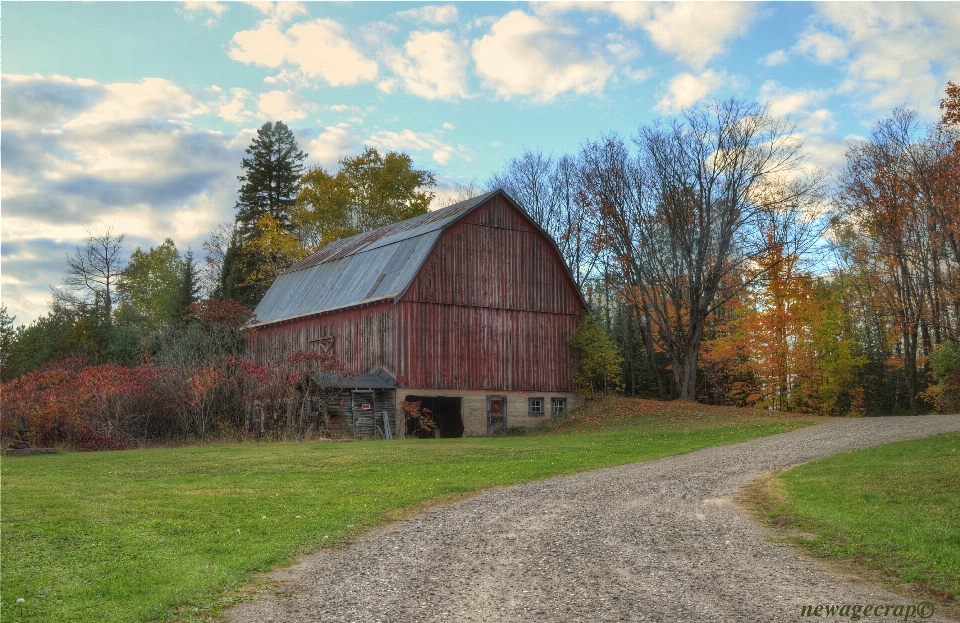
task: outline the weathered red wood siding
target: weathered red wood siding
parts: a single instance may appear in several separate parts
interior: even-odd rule
[[[406,387],[425,388],[574,391],[574,366],[567,347],[583,305],[561,259],[549,240],[506,200],[496,197],[446,229],[398,305],[398,380]]]
[[[333,336],[332,353],[353,373],[371,372],[382,366],[390,374],[396,374],[396,347],[397,343],[396,320],[396,308],[391,301],[328,313],[312,317],[269,325],[248,333],[248,350],[258,365],[268,361],[277,353],[287,353],[296,349],[315,350],[319,348],[318,342],[312,341],[327,336]]]

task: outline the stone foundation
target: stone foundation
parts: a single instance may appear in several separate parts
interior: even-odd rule
[[[584,398],[577,393],[565,392],[475,390],[446,390],[403,388],[396,388],[397,414],[401,413],[399,402],[404,401],[409,396],[460,398],[462,402],[462,417],[464,428],[464,436],[487,436],[487,398],[493,396],[503,396],[506,400],[506,422],[508,428],[536,426],[552,417],[552,398],[566,399],[565,411],[569,411],[584,404]],[[543,415],[531,415],[529,402],[531,398],[542,399]]]

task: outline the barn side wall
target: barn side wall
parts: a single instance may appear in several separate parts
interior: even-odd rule
[[[398,385],[423,388],[525,390],[575,392],[573,377],[575,372],[568,345],[574,333],[577,317],[573,315],[540,313],[525,311],[410,302],[402,302],[397,305],[402,337],[398,346]]]
[[[499,195],[446,229],[398,304],[398,334],[397,371],[398,385],[417,388],[574,392],[575,363],[570,356],[569,347],[583,303],[555,246],[517,209]]]
[[[268,363],[274,358],[294,350],[320,351],[327,348],[353,373],[371,372],[382,366],[390,375],[395,375],[397,367],[396,311],[393,302],[386,302],[323,314],[293,321],[278,323],[249,331],[247,335],[247,350],[259,366]]]

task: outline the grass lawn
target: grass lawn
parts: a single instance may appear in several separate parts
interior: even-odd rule
[[[240,444],[3,458],[2,467],[2,516],[0,520],[2,620],[40,622],[206,620],[239,596],[253,574],[289,562],[293,557],[415,510],[419,505],[476,491],[600,467],[650,459],[790,430],[822,420],[750,410],[624,399],[591,404],[531,435],[439,440]]]
[[[741,499],[757,509],[770,524],[789,530],[783,534],[814,556],[841,560],[866,570],[869,575],[899,583],[911,583],[928,595],[947,600],[960,600],[960,433],[954,432],[923,439],[907,441],[838,455],[793,468],[756,482],[747,488]]]

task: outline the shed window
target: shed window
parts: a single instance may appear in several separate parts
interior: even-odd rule
[[[545,414],[544,405],[544,398],[528,398],[528,404],[529,408],[528,411],[529,415],[540,416]]]
[[[555,398],[557,397],[551,399],[552,407],[552,415],[556,416],[565,413],[566,409],[567,398]]]

